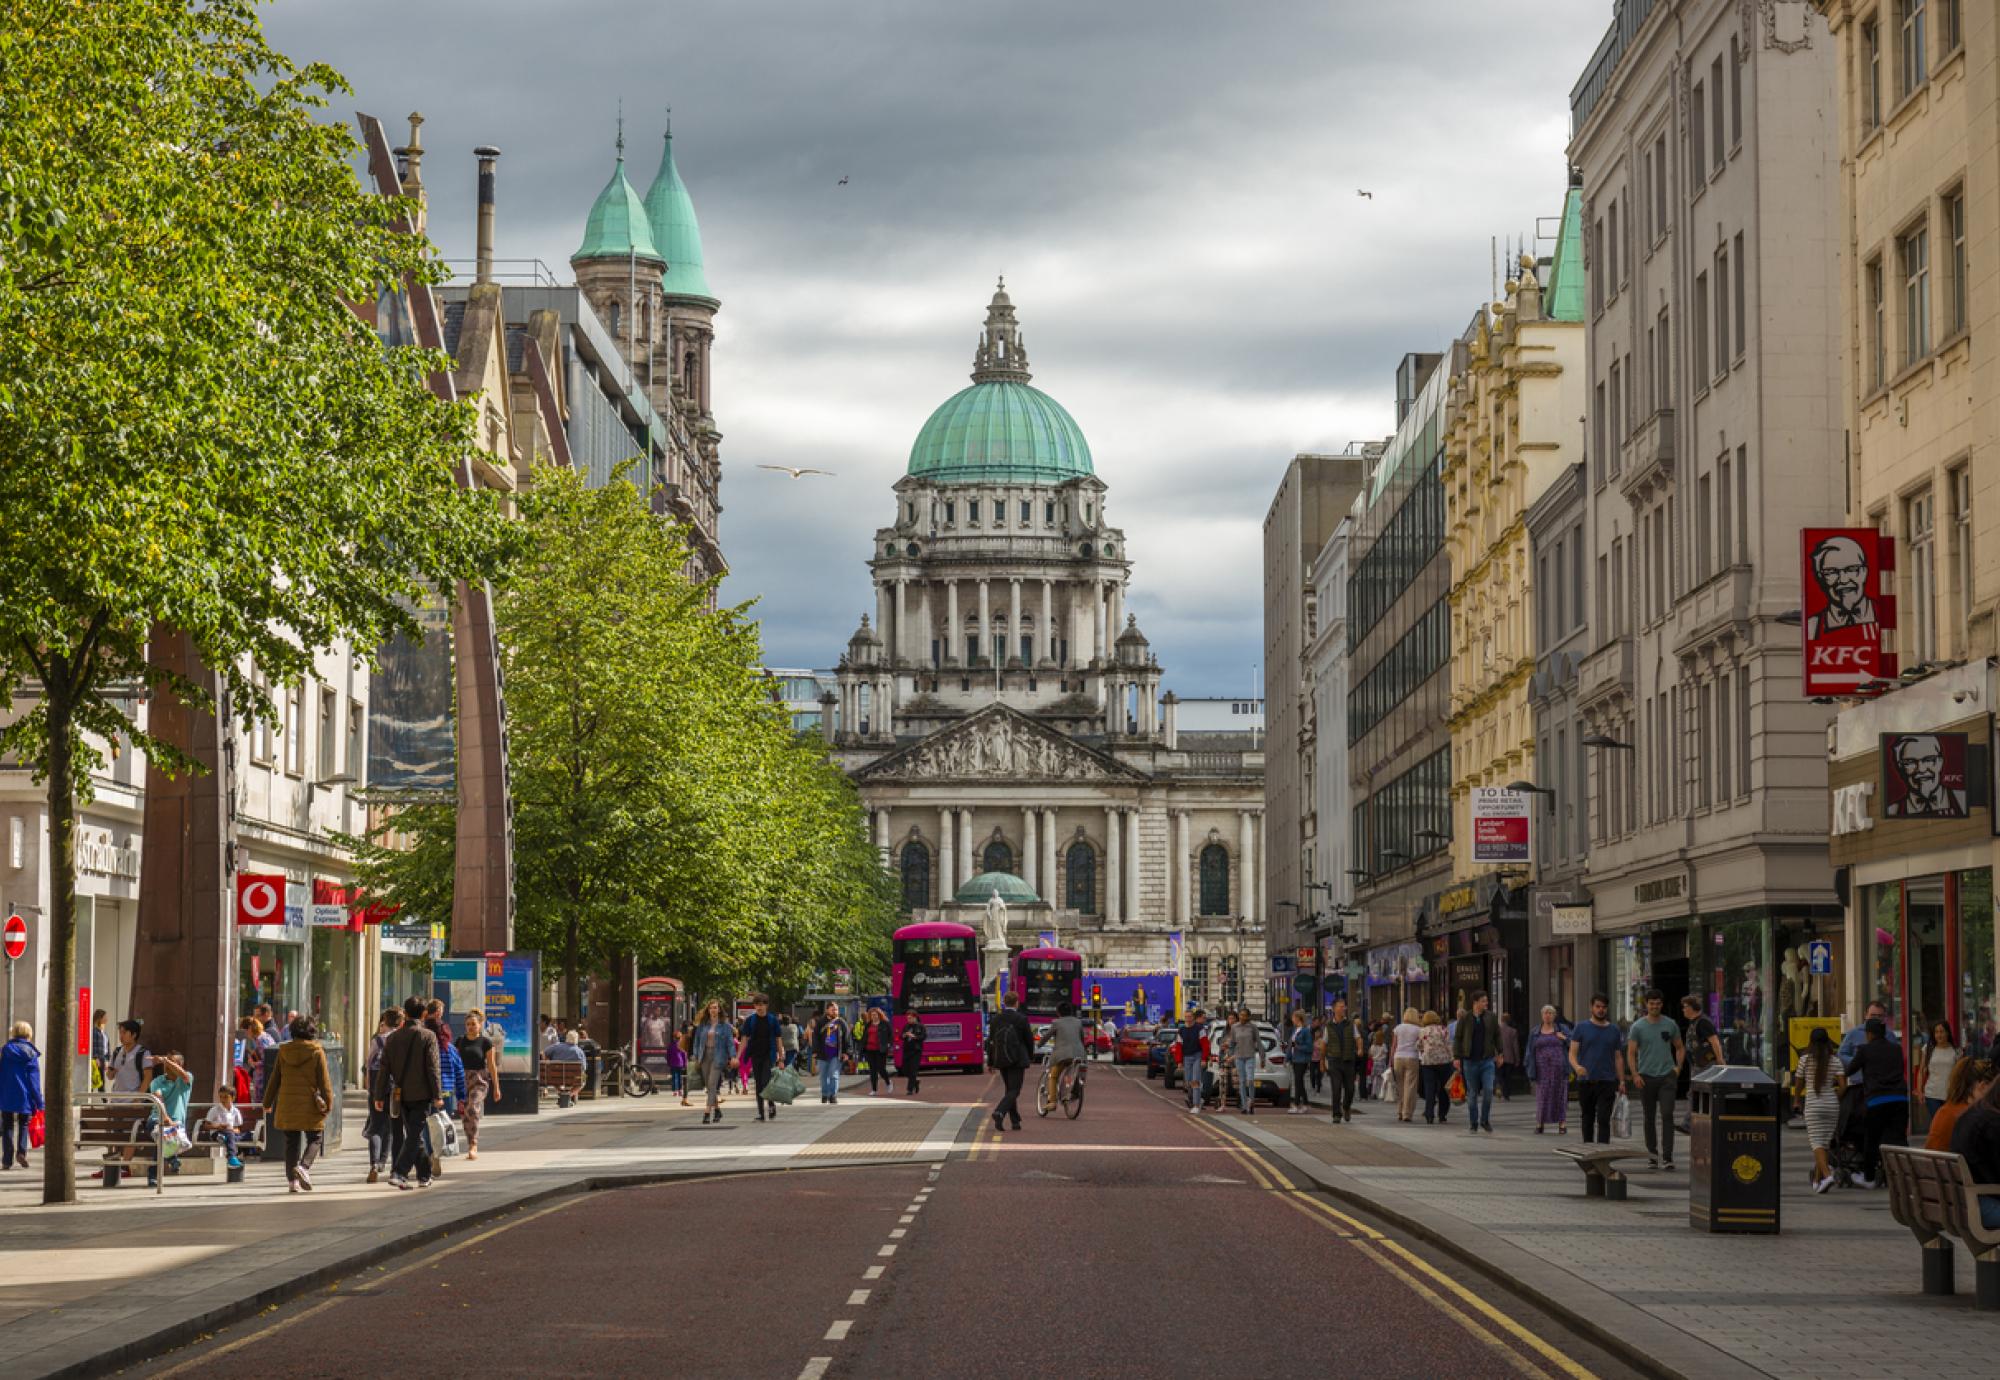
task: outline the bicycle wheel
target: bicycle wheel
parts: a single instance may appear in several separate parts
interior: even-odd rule
[[[1034,1070],[1036,1086],[1036,1108],[1038,1116],[1047,1117],[1050,1111],[1049,1081],[1044,1070]]]
[[[1080,1071],[1074,1068],[1064,1072],[1060,1093],[1060,1097],[1066,1116],[1074,1121],[1079,1115],[1082,1107],[1084,1095],[1084,1077]]]
[[[650,1072],[635,1063],[622,1066],[621,1072],[625,1089],[629,1095],[642,1097],[650,1095],[656,1091],[656,1083]]]

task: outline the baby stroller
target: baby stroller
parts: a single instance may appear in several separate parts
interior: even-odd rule
[[[1852,1085],[1842,1094],[1838,1122],[1828,1153],[1836,1189],[1858,1188],[1852,1179],[1861,1173],[1863,1162],[1861,1138],[1864,1104],[1862,1088]]]

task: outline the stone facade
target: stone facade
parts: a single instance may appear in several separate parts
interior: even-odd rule
[[[1049,907],[1012,910],[1010,941],[1025,948],[1047,927],[1096,968],[1165,969],[1172,960],[1172,934],[1184,935],[1186,995],[1195,1001],[1258,1000],[1262,963],[1262,749],[1253,733],[1179,732],[1172,693],[1161,695],[1163,670],[1126,607],[1125,535],[1105,515],[1108,487],[1094,472],[1078,431],[1057,451],[1030,446],[1020,425],[983,419],[1018,407],[1042,436],[1075,428],[1051,398],[1027,391],[1027,359],[1010,299],[996,291],[975,357],[974,389],[944,405],[956,419],[948,437],[928,425],[894,494],[895,519],[876,533],[870,559],[877,599],[841,658],[823,726],[836,758],[856,781],[886,863],[902,880],[912,916],[937,914],[976,873],[1015,872]]]

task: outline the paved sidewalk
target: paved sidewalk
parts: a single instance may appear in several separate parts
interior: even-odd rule
[[[1927,1380],[1970,1367],[1983,1373],[2000,1347],[2000,1317],[1973,1310],[1971,1261],[1960,1248],[1957,1297],[1932,1299],[1921,1294],[1918,1248],[1907,1230],[1894,1222],[1881,1191],[1840,1190],[1821,1196],[1808,1191],[1810,1152],[1801,1126],[1784,1132],[1781,1235],[1719,1237],[1689,1225],[1685,1138],[1676,1149],[1682,1167],[1671,1175],[1630,1161],[1631,1195],[1624,1203],[1585,1198],[1581,1171],[1550,1152],[1580,1142],[1578,1120],[1567,1137],[1534,1133],[1532,1097],[1494,1103],[1495,1134],[1472,1136],[1462,1114],[1444,1126],[1396,1123],[1393,1104],[1368,1100],[1356,1121],[1335,1127],[1322,1105],[1310,1117],[1260,1113],[1253,1119],[1217,1116],[1226,1128],[1278,1151],[1329,1189],[1481,1260],[1489,1269],[1652,1364],[1694,1380],[1739,1375]],[[1644,1151],[1635,1121],[1633,1139],[1617,1144]]]
[[[722,1126],[701,1126],[700,1109],[659,1097],[594,1100],[534,1117],[489,1118],[483,1125],[479,1160],[450,1159],[443,1177],[425,1191],[366,1184],[366,1150],[347,1149],[318,1162],[312,1194],[288,1194],[280,1160],[250,1163],[244,1184],[230,1186],[220,1177],[174,1177],[163,1196],[139,1186],[81,1188],[76,1205],[47,1208],[39,1203],[40,1174],[0,1176],[0,1350],[9,1380],[97,1371],[166,1348],[378,1259],[562,1192],[694,1175],[944,1158],[967,1109],[917,1100],[845,1098],[833,1108],[802,1100],[773,1123],[759,1124],[749,1098],[732,1097]]]

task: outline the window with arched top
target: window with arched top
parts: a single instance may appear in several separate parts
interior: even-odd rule
[[[989,842],[983,851],[980,868],[984,872],[999,872],[1012,873],[1016,871],[1014,851],[1010,845],[1002,840],[995,839]]]
[[[922,842],[913,840],[904,846],[900,860],[902,891],[902,909],[906,912],[930,907],[931,857],[929,848]]]
[[[1096,914],[1096,854],[1087,842],[1078,840],[1069,847],[1065,856],[1066,872],[1065,902],[1066,908],[1085,914]]]
[[[1230,913],[1229,860],[1227,849],[1221,843],[1212,843],[1202,848],[1199,858],[1200,894],[1199,913],[1204,916],[1224,916]]]

